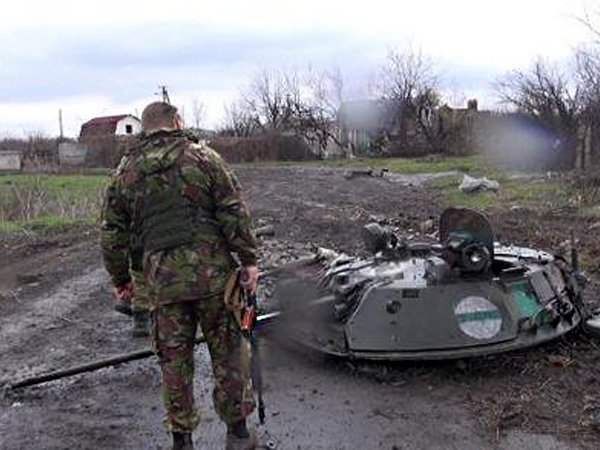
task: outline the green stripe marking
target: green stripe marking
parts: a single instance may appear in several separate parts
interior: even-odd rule
[[[479,311],[464,313],[457,314],[457,318],[460,323],[480,321],[493,320],[501,320],[501,315],[499,310],[488,310],[486,311]]]

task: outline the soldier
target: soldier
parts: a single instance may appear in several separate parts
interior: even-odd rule
[[[246,273],[245,288],[252,293],[256,288],[258,275],[255,237],[250,230],[250,218],[236,177],[216,152],[187,138],[183,131],[183,123],[175,107],[163,102],[155,102],[146,107],[142,116],[143,131],[139,150],[124,156],[107,190],[101,232],[101,242],[105,265],[119,294],[126,291],[131,282],[129,271],[129,249],[132,234],[139,236],[143,250],[142,266],[143,277],[151,304],[152,334],[163,377],[163,399],[166,410],[165,426],[173,434],[173,450],[193,450],[191,434],[200,420],[194,404],[193,385],[194,362],[193,343],[197,326],[201,327],[210,351],[215,382],[213,398],[216,411],[227,426],[226,449],[255,449],[256,442],[247,429],[246,418],[254,409],[249,363],[249,347],[232,312],[226,306],[223,296],[226,283],[236,268],[234,252]]]
[[[141,245],[139,237],[132,235],[132,241],[129,250],[129,258],[131,282],[116,290],[114,296],[114,309],[121,313],[132,317],[132,333],[133,337],[145,337],[149,336],[150,330],[149,316],[150,304],[149,293],[144,279],[142,267],[143,257],[143,249]]]
[[[149,335],[149,319],[150,301],[148,289],[144,279],[143,268],[143,249],[134,236],[132,244],[130,256],[131,268],[131,274],[133,286],[133,295],[131,301],[131,310],[133,321],[132,335],[135,337],[145,337]]]

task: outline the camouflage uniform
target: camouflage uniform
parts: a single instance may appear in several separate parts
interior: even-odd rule
[[[134,288],[134,295],[131,302],[132,312],[134,313],[144,313],[150,311],[150,301],[148,288],[144,279],[143,266],[143,249],[136,236],[132,236],[132,239],[130,255],[130,272]]]
[[[193,385],[193,342],[198,324],[202,329],[211,355],[215,384],[213,396],[216,410],[222,420],[229,424],[245,418],[254,409],[249,368],[249,348],[232,313],[224,306],[223,293],[227,279],[237,266],[230,252],[235,252],[243,265],[256,265],[256,241],[250,230],[250,219],[236,178],[215,151],[196,144],[179,131],[159,131],[141,137],[139,151],[132,152],[123,158],[108,189],[103,215],[101,238],[105,265],[115,285],[119,286],[129,281],[129,250],[132,235],[139,235],[143,249],[143,279],[152,311],[154,343],[163,374],[163,398],[167,413],[165,421],[168,430],[176,432],[192,432],[200,419],[194,406]]]

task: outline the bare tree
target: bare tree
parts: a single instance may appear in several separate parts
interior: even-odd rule
[[[261,125],[266,131],[284,131],[293,129],[296,106],[300,101],[300,85],[296,71],[271,71],[263,70],[255,76],[243,97],[243,102],[248,111],[254,116],[258,118]]]
[[[583,102],[583,120],[591,125],[598,126],[600,106],[600,10],[590,11],[587,7],[583,15],[577,19],[583,24],[591,34],[591,41],[587,45],[583,45],[577,50],[575,55],[576,65],[576,76],[578,84],[581,90]]]
[[[375,87],[379,97],[390,105],[388,119],[385,129],[389,130],[398,127],[406,133],[409,121],[414,121],[416,129],[425,140],[430,151],[443,152],[446,146],[446,141],[454,134],[461,131],[454,125],[441,128],[437,115],[437,111],[441,104],[440,78],[431,59],[424,56],[420,50],[410,47],[404,51],[393,49],[389,51],[386,62],[381,69]]]
[[[537,60],[530,71],[515,71],[501,79],[497,83],[497,90],[502,102],[536,118],[554,129],[565,130],[571,130],[576,121],[576,116],[578,109],[580,96],[579,87],[570,82],[568,76],[541,60]]]
[[[227,136],[242,137],[248,137],[256,134],[260,131],[262,131],[262,125],[259,118],[243,103],[236,103],[234,102],[225,108],[225,121],[219,130],[219,134]]]
[[[200,129],[202,123],[204,119],[205,109],[204,104],[200,101],[198,99],[194,98],[192,102],[192,116],[195,129]]]
[[[582,16],[576,18],[579,22],[585,26],[592,35],[594,39],[594,44],[599,46],[600,42],[600,26],[598,25],[600,14],[600,10],[591,11],[586,7],[584,12]]]
[[[380,71],[375,87],[381,97],[387,99],[394,101],[400,105],[407,104],[411,104],[415,98],[429,90],[437,89],[439,78],[434,69],[432,61],[424,56],[421,51],[409,47],[406,51],[402,52],[396,49],[389,50],[386,62]]]
[[[338,120],[338,113],[343,100],[344,80],[339,68],[329,70],[315,71],[309,68],[304,78],[303,89],[304,95],[296,98],[294,126],[297,132],[308,141],[316,145],[321,154],[326,150],[331,142],[341,148],[343,145],[339,131]]]
[[[443,129],[437,113],[441,103],[441,99],[440,95],[434,87],[426,88],[415,97],[412,101],[412,109],[415,113],[416,125],[426,140],[431,151],[444,153],[445,147],[445,142],[451,133],[455,131],[456,123],[447,124]]]
[[[600,48],[592,47],[581,47],[576,54],[576,78],[579,89],[580,98],[584,115],[593,115],[597,116],[600,111]]]
[[[579,88],[581,103],[579,115],[579,131],[580,147],[582,151],[579,155],[578,164],[578,168],[589,169],[590,164],[598,166],[597,160],[599,155],[598,146],[598,142],[600,139],[600,48],[596,46],[581,47],[576,54],[576,77]]]
[[[556,163],[562,166],[569,166],[573,164],[576,147],[577,135],[582,107],[582,94],[581,87],[570,74],[562,72],[557,68],[542,60],[537,60],[529,71],[514,71],[496,82],[496,89],[501,102],[532,118],[545,128],[554,132],[558,138],[556,142],[557,156]]]
[[[255,133],[260,130],[264,133],[277,132],[291,132],[311,143],[322,153],[330,143],[341,145],[337,124],[337,114],[342,101],[343,81],[341,73],[338,69],[315,71],[309,68],[305,73],[299,74],[297,70],[279,71],[261,71],[252,80],[238,102],[228,108],[226,129],[230,134],[243,135],[250,132]]]
[[[223,131],[238,136],[247,136],[261,132],[279,132],[292,130],[300,95],[300,88],[296,72],[285,72],[281,71],[273,72],[263,70],[254,76],[247,88],[242,93],[239,100],[231,104],[226,110],[226,122]]]

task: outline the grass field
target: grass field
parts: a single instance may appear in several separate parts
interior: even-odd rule
[[[488,160],[476,156],[445,158],[434,157],[418,158],[358,158],[350,160],[339,160],[300,162],[274,162],[250,164],[242,164],[241,167],[306,165],[331,167],[387,169],[391,172],[410,173],[459,172],[455,175],[442,178],[430,183],[429,188],[443,196],[450,205],[480,209],[495,207],[521,207],[547,211],[564,208],[581,215],[600,215],[597,203],[600,196],[600,189],[588,190],[579,190],[566,186],[564,181],[554,178],[548,179],[542,174],[519,174],[497,168]],[[19,174],[18,174],[10,175],[0,175],[0,232],[11,232],[16,230],[56,226],[75,223],[93,223],[97,220],[104,190],[109,179],[106,175]],[[484,192],[473,194],[464,194],[457,189],[464,172],[474,176],[485,176],[500,182],[499,192]]]
[[[56,226],[83,222],[92,223],[97,220],[99,208],[108,178],[102,175],[66,175],[44,174],[18,174],[0,176],[0,232],[10,232],[24,228],[30,229]]]
[[[12,187],[25,187],[32,188],[41,185],[50,195],[61,195],[67,192],[71,195],[76,196],[85,196],[104,188],[108,179],[105,175],[66,175],[44,174],[14,174],[0,176],[0,189],[4,189]]]
[[[430,183],[430,188],[443,194],[450,205],[460,207],[466,207],[478,209],[485,209],[493,206],[512,207],[520,207],[532,209],[544,209],[548,210],[562,207],[572,204],[573,195],[559,180],[547,180],[542,177],[521,177],[509,174],[501,174],[496,172],[487,175],[500,183],[500,188],[497,192],[487,191],[467,194],[460,191],[458,187],[462,179],[462,175],[442,178]]]
[[[453,157],[444,158],[432,156],[420,158],[357,158],[349,160],[334,160],[302,162],[276,162],[267,164],[280,166],[293,165],[301,165],[350,168],[370,168],[377,169],[386,168],[391,172],[412,174],[417,173],[437,173],[454,171],[459,173],[430,182],[428,187],[445,198],[450,206],[486,209],[492,207],[519,207],[544,211],[565,210],[582,215],[600,215],[600,211],[595,204],[599,195],[583,196],[581,191],[565,185],[565,181],[555,178],[547,178],[543,173],[521,173],[503,168],[490,159],[479,156]],[[479,177],[486,177],[500,182],[500,188],[496,193],[491,191],[468,194],[461,192],[458,188],[464,174]]]
[[[474,174],[485,172],[487,163],[483,158],[475,156],[468,157],[452,157],[446,158],[434,157],[412,158],[367,158],[339,159],[296,162],[298,161],[281,161],[262,163],[245,163],[240,165],[250,167],[267,165],[272,166],[300,166],[304,165],[309,166],[351,168],[367,168],[380,169],[385,168],[392,172],[412,174],[417,173],[430,173],[452,171],[457,171]]]

